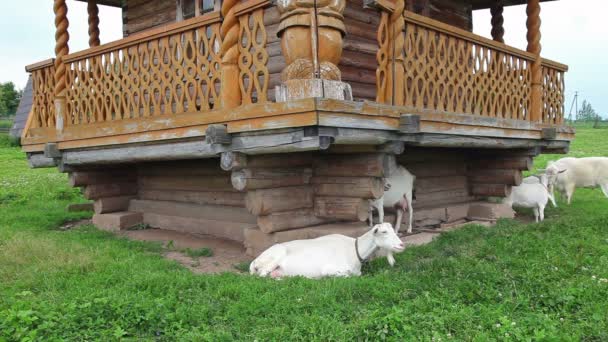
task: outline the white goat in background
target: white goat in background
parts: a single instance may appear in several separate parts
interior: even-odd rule
[[[521,185],[512,187],[511,194],[502,202],[511,206],[527,208],[532,208],[534,212],[536,222],[543,221],[544,219],[544,211],[551,196],[548,189],[548,177],[545,175],[541,175],[538,182],[533,182],[531,178],[521,184]]]
[[[370,200],[371,209],[369,219],[370,226],[373,226],[373,209],[378,210],[379,222],[384,222],[384,208],[395,208],[397,215],[395,225],[395,230],[398,234],[402,222],[403,214],[407,209],[409,216],[408,228],[407,233],[412,233],[413,215],[412,201],[414,184],[416,177],[401,165],[397,165],[395,171],[387,178],[385,178],[385,192],[381,198],[374,200]]]
[[[608,197],[608,158],[604,157],[594,157],[580,158],[566,157],[553,162],[549,162],[548,167],[544,170],[549,179],[549,191],[553,194],[555,187],[562,195],[566,195],[567,203],[570,204],[576,188],[595,188],[600,187],[606,197]]]

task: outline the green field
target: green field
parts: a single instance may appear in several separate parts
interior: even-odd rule
[[[160,245],[123,240],[88,226],[62,232],[58,227],[67,220],[82,218],[84,214],[69,214],[64,211],[65,205],[82,200],[78,191],[68,187],[66,176],[51,170],[29,170],[20,149],[10,146],[6,137],[0,137],[0,340],[200,340],[216,341],[369,340],[443,340],[541,340],[552,341],[571,340],[608,341],[608,201],[599,190],[578,190],[570,207],[561,202],[559,208],[548,208],[545,223],[526,225],[506,219],[493,228],[474,226],[443,235],[429,245],[409,249],[397,256],[397,265],[391,269],[383,259],[365,267],[363,278],[312,280],[301,279],[267,280],[241,274],[195,275],[175,263],[162,258]],[[598,155],[608,156],[608,130],[581,128],[570,153],[575,156]],[[562,156],[542,156],[537,163],[542,168],[548,159]]]
[[[12,128],[13,124],[13,121],[11,120],[4,119],[0,119],[0,130],[8,128],[8,129]]]

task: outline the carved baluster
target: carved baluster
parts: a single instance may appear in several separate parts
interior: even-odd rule
[[[63,57],[69,54],[69,48],[68,43],[69,39],[69,35],[68,31],[69,23],[67,16],[68,9],[65,0],[54,0],[55,25],[56,29],[55,38],[56,42],[55,49],[56,58],[54,63],[55,69],[54,79],[55,83],[54,96],[55,94],[56,122],[56,127],[58,130],[62,130],[64,125],[66,101],[65,97],[66,85],[66,66],[63,61]]]
[[[540,39],[541,41],[541,34],[540,29],[541,25],[540,12],[540,5],[539,0],[528,0],[527,7],[527,40],[528,42],[527,51],[535,55],[535,59],[531,66],[531,80],[532,78],[531,97],[530,120],[534,122],[542,122],[542,81],[541,48]]]
[[[220,95],[222,108],[232,108],[240,106],[242,99],[239,84],[239,68],[238,63],[239,53],[238,42],[240,27],[238,19],[235,14],[235,6],[241,1],[237,0],[224,0],[221,9],[221,13],[223,17],[223,21],[220,30],[220,34],[222,39],[222,43],[220,53],[222,61],[221,78],[221,86]]]
[[[87,5],[88,17],[88,21],[89,47],[95,47],[100,45],[100,41],[99,36],[100,36],[99,25],[100,20],[99,19],[99,11],[97,3],[97,0],[89,0]]]
[[[392,76],[393,87],[392,91],[393,95],[393,105],[404,105],[405,101],[404,100],[404,80],[405,76],[404,61],[405,57],[404,52],[405,39],[404,35],[405,21],[404,17],[405,1],[403,0],[397,0],[395,3],[395,10],[391,15],[392,35],[391,39],[393,51],[393,78]]]
[[[491,7],[491,17],[492,15],[491,22],[492,28],[491,33],[493,40],[498,41],[496,42],[504,43],[504,32],[505,34],[504,25],[504,19],[503,14],[504,8],[502,0],[497,0],[495,4]]]

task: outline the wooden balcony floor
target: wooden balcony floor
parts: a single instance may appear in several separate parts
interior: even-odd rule
[[[564,126],[558,127],[517,120],[432,111],[423,111],[369,102],[355,102],[321,99],[306,99],[287,103],[270,103],[248,105],[229,110],[216,110],[209,112],[199,112],[170,116],[144,117],[66,127],[61,133],[52,128],[32,128],[23,142],[25,152],[43,151],[46,142],[56,142],[60,150],[84,149],[181,140],[199,140],[205,136],[206,129],[212,124],[225,124],[229,133],[252,135],[256,132],[311,127],[317,127],[320,135],[331,136],[333,144],[380,144],[391,140],[402,141],[412,145],[446,147],[515,148],[542,146],[548,149],[566,149],[574,136],[574,129]]]

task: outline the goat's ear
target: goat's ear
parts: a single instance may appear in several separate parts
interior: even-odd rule
[[[378,228],[374,228],[373,230],[373,234],[377,234],[378,232]]]
[[[568,169],[565,169],[561,170],[557,173],[561,173],[559,174],[566,172],[567,170]]]

